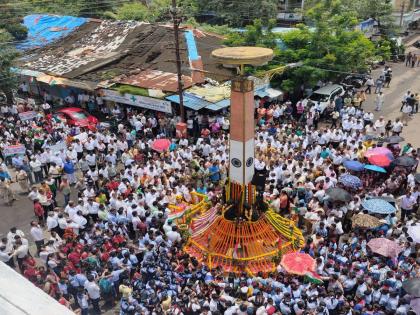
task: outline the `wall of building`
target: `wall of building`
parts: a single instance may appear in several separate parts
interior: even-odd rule
[[[38,288],[14,270],[0,261],[0,314],[3,315],[75,315],[73,313],[47,294]]]

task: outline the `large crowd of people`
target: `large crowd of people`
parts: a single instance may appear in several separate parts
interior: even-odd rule
[[[227,274],[220,268],[212,269],[181,250],[186,239],[170,217],[170,205],[187,205],[192,202],[192,191],[206,194],[212,206],[217,206],[222,200],[223,187],[229,175],[229,120],[225,114],[192,114],[187,120],[189,137],[185,139],[175,139],[175,127],[180,118],[116,106],[109,114],[119,119],[113,128],[90,130],[69,126],[51,117],[50,106],[43,106],[38,110],[45,113],[31,120],[21,121],[17,113],[30,109],[13,105],[1,110],[0,147],[23,144],[27,154],[4,157],[0,170],[0,192],[5,202],[10,204],[19,196],[12,183],[16,181],[33,204],[34,218],[30,223],[29,236],[14,226],[0,243],[0,260],[22,273],[28,280],[67,307],[83,314],[100,314],[103,309],[117,307],[121,315],[142,314],[297,314],[413,314],[412,304],[416,297],[408,295],[401,286],[404,280],[420,276],[419,244],[408,234],[408,227],[418,224],[419,186],[414,175],[420,157],[411,145],[387,144],[386,136],[399,136],[404,126],[400,119],[387,122],[382,116],[375,120],[373,113],[363,111],[364,91],[356,91],[338,97],[321,113],[316,105],[256,99],[255,165],[258,172],[266,172],[266,185],[262,188],[265,200],[275,211],[295,220],[306,236],[306,243],[301,250],[316,259],[316,271],[324,281],[315,284],[300,276],[289,274],[280,265],[270,274]],[[411,157],[417,163],[408,167],[391,165],[382,173],[366,170],[357,172],[344,167],[345,160],[366,163],[365,151],[381,146],[390,148],[395,158],[399,156]],[[401,212],[384,215],[373,214],[382,224],[371,228],[359,228],[352,225],[352,216],[367,212],[362,206],[363,199],[376,196],[386,198],[400,207]],[[343,187],[338,178],[346,173],[360,177],[362,186],[344,188],[352,194],[352,199],[345,203],[330,201],[326,190],[333,187]],[[377,237],[387,238],[400,244],[403,250],[394,257],[386,257],[372,252],[366,243]],[[170,138],[172,143],[167,151],[159,152],[152,149],[152,142],[159,138]]]

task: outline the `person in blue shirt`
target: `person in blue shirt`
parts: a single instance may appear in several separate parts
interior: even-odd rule
[[[173,142],[172,142],[169,147],[169,151],[171,152],[175,150],[176,148],[177,150],[177,144]]]
[[[217,162],[214,162],[212,166],[209,168],[210,178],[210,179],[213,183],[217,183],[220,179],[220,170],[217,164]]]
[[[108,221],[114,223],[112,224],[117,224],[117,214],[116,209],[112,208],[109,212],[107,216]]]
[[[10,180],[11,178],[8,172],[2,168],[0,166],[0,180],[2,180],[2,181],[7,179]]]
[[[320,155],[323,159],[326,159],[330,154],[330,152],[328,148],[324,147],[321,152]]]
[[[75,169],[74,164],[70,159],[66,159],[66,161],[63,166],[63,171],[66,175],[67,178],[70,185],[74,184],[78,181],[77,180],[75,176]]]
[[[201,194],[206,194],[207,192],[207,188],[203,185],[205,184],[201,184],[197,189],[197,192]]]
[[[23,157],[19,155],[14,155],[12,159],[12,163],[13,167],[14,167],[19,170],[20,169],[22,168],[24,163],[23,162]]]

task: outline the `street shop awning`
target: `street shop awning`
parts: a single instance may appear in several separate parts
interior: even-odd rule
[[[264,88],[255,91],[255,95],[261,97],[261,98],[268,97],[273,99],[278,97],[282,95],[283,93],[282,91],[271,88]]]
[[[184,106],[190,109],[197,111],[213,104],[196,96],[187,93],[183,93],[183,102]],[[173,95],[166,97],[167,98],[165,99],[174,103],[178,104],[180,103],[179,99],[179,95]]]
[[[114,81],[118,83],[149,89],[159,90],[169,92],[178,92],[178,83],[177,74],[155,70],[146,70],[137,74],[122,78],[118,78]],[[193,85],[191,77],[183,75],[182,77],[183,83],[184,88],[189,88]]]
[[[43,72],[36,71],[28,69],[12,68],[11,67],[11,71],[16,74],[24,76],[34,77],[36,78],[40,76],[45,75]]]
[[[51,86],[57,85],[70,87],[77,88],[83,90],[90,91],[94,91],[98,86],[99,85],[95,82],[87,81],[79,81],[48,75],[43,75],[36,78],[37,81],[40,82],[48,84]]]
[[[221,110],[230,106],[230,99],[225,99],[221,101],[214,104],[212,104],[206,107],[206,109],[213,111],[217,111]]]

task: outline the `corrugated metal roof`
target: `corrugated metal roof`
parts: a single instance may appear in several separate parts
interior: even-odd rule
[[[195,96],[190,94],[184,93],[183,96],[183,100],[184,106],[189,108],[193,110],[199,110],[207,107],[214,104]],[[166,97],[166,100],[179,104],[179,96],[177,95],[173,95]]]
[[[46,83],[52,86],[55,85],[69,86],[72,87],[82,89],[82,90],[93,91],[97,88],[97,83],[89,81],[85,81],[73,80],[68,79],[54,76],[46,75],[41,75],[36,78],[37,81],[40,82]]]
[[[231,98],[230,97],[231,93],[231,89],[230,85],[224,85],[216,86],[210,85],[206,85],[204,86],[194,86],[189,89],[188,92],[189,93],[196,95],[212,103],[216,103],[225,99]]]
[[[255,91],[255,95],[260,97],[263,98],[265,97],[276,98],[283,94],[283,92],[282,91],[271,88],[263,88]]]
[[[225,99],[223,100],[218,102],[214,104],[211,104],[205,108],[213,111],[218,111],[225,108],[230,106],[230,99]]]
[[[129,76],[121,79],[114,80],[119,83],[131,85],[144,88],[159,90],[170,92],[178,92],[178,87],[177,74],[155,70],[145,70],[138,74]],[[188,88],[193,85],[191,77],[182,75],[183,80],[184,88]]]

